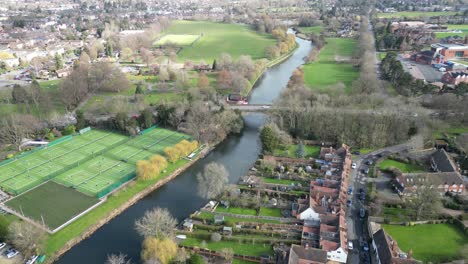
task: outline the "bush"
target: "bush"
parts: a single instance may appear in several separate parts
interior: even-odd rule
[[[205,264],[205,263],[202,256],[201,256],[197,254],[193,254],[195,255],[191,255],[191,257],[187,260],[188,264]]]
[[[15,154],[11,153],[7,155],[6,158],[6,159],[10,159],[14,157],[14,155]]]
[[[211,241],[216,242],[217,242],[221,241],[222,237],[221,234],[217,233],[217,232],[213,233],[211,235]]]
[[[69,135],[74,134],[76,129],[74,125],[70,125],[68,126],[64,129],[62,134],[65,135]]]

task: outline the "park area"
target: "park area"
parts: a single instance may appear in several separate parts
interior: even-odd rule
[[[158,46],[165,45],[188,46],[195,42],[198,38],[202,37],[200,35],[184,34],[168,34],[163,36],[154,42],[154,45]]]
[[[276,45],[276,40],[268,34],[259,34],[252,30],[248,27],[243,25],[233,24],[218,23],[203,21],[173,21],[170,27],[164,32],[165,36],[186,35],[201,35],[200,39],[190,46],[184,47],[178,54],[178,58],[182,61],[186,60],[199,61],[203,60],[207,63],[211,63],[223,53],[229,53],[232,57],[236,58],[242,55],[248,55],[255,59],[260,59],[265,57],[265,51],[267,47]]]
[[[421,225],[408,226],[394,225],[383,225],[383,227],[390,236],[397,241],[399,246],[403,251],[407,252],[411,249],[413,252],[413,258],[426,262],[430,261],[436,263],[459,259],[462,247],[468,243],[468,236],[465,235],[462,230],[451,224],[423,224]]]
[[[132,138],[114,133],[96,130],[91,130],[78,136],[69,136],[48,144],[49,146],[25,153],[17,159],[0,166],[0,187],[16,197],[5,203],[20,214],[42,222],[42,217],[49,228],[56,228],[80,212],[86,209],[100,198],[106,195],[136,176],[135,167],[137,161],[146,159],[156,154],[163,155],[166,147],[171,147],[185,139],[190,139],[187,135],[164,129],[153,127],[145,131],[139,136]],[[73,208],[59,210],[59,208],[68,206]]]
[[[322,49],[317,60],[303,66],[305,83],[313,89],[324,89],[342,82],[346,86],[345,90],[349,93],[353,81],[359,77],[359,71],[350,63],[345,61],[351,59],[352,56],[357,44],[354,39],[344,38],[326,38],[326,44]],[[346,62],[337,62],[336,58],[338,57]]]

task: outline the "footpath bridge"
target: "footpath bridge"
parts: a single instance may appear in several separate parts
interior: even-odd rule
[[[248,104],[246,105],[228,105],[227,108],[230,109],[234,110],[238,110],[242,112],[266,112],[270,109],[272,105],[270,104]]]

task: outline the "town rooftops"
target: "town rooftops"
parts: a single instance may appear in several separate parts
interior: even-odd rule
[[[458,185],[463,184],[463,180],[459,173],[455,172],[440,172],[438,173],[411,173],[403,174],[402,177],[404,182],[403,183],[407,186],[419,185],[423,185],[426,183],[437,186],[444,185],[454,185],[454,184]]]
[[[288,264],[299,264],[312,263],[316,264],[323,263],[327,263],[327,252],[323,250],[299,245],[292,245],[290,250],[290,254]]]
[[[434,48],[439,48],[453,50],[464,50],[468,49],[468,46],[464,44],[451,44],[441,43],[437,43],[435,44],[431,44],[431,47]]]

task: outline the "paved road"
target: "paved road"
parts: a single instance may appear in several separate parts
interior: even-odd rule
[[[366,163],[370,160],[375,163],[378,158],[377,155],[388,155],[392,153],[400,152],[405,150],[409,147],[405,144],[400,144],[375,151],[365,155],[362,155],[353,161],[356,165],[356,169],[353,169],[351,176],[349,185],[353,187],[353,194],[351,197],[352,204],[347,210],[347,216],[346,220],[348,229],[348,240],[353,242],[354,250],[349,251],[347,263],[353,264],[364,263],[371,263],[371,256],[373,256],[371,239],[368,233],[367,222],[367,207],[365,201],[360,200],[360,189],[366,191],[366,182],[372,181],[362,171],[369,166]],[[361,208],[366,209],[366,217],[362,218],[358,215]],[[368,243],[370,251],[364,251],[363,246],[364,241]]]

